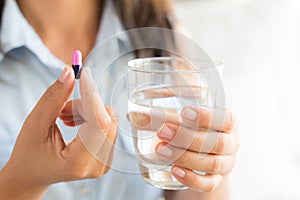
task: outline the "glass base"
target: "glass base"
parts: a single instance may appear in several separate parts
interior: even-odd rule
[[[184,190],[188,188],[188,187],[179,182],[176,178],[173,177],[170,171],[171,169],[171,167],[166,167],[162,169],[158,170],[148,168],[144,166],[140,166],[142,169],[142,176],[145,181],[146,182],[156,187],[167,190]]]

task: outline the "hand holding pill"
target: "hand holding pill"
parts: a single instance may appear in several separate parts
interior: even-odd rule
[[[81,64],[81,53],[77,51],[73,55],[75,67],[75,74],[77,78],[81,70],[80,87],[81,99],[68,101],[73,91],[75,82],[75,77],[72,69],[68,66],[65,67],[57,81],[47,89],[25,121],[17,139],[13,152],[9,161],[0,172],[0,189],[1,199],[40,199],[43,193],[49,185],[60,182],[77,180],[91,178],[95,178],[103,175],[109,170],[109,166],[112,159],[112,153],[117,132],[117,122],[110,108],[103,103],[95,87],[90,70],[86,67],[80,70]],[[80,125],[77,136],[70,143],[66,143],[63,138],[60,130],[56,123],[59,116],[67,126],[75,127],[75,119],[80,119]],[[84,135],[86,140],[91,141],[98,146],[104,160],[99,161],[86,147],[80,136]],[[101,135],[101,141],[95,140],[95,136]]]

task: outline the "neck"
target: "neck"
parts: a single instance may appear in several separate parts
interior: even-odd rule
[[[19,6],[24,16],[35,30],[52,53],[67,63],[72,51],[76,49],[80,49],[85,57],[92,48],[96,39],[101,13],[101,5],[103,1],[99,0],[18,0]]]

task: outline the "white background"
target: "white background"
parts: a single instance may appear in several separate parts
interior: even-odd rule
[[[225,65],[224,72],[224,79],[227,95],[228,105],[235,114],[239,121],[241,146],[238,156],[236,168],[232,173],[232,200],[287,200],[300,199],[300,127],[300,118],[299,114],[300,108],[300,0],[178,0],[175,7],[179,18],[191,33],[193,37],[208,53],[211,57],[223,61]]]

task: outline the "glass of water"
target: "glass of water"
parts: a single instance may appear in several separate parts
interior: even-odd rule
[[[145,58],[132,60],[127,63],[128,73],[129,101],[128,99],[128,111],[135,148],[141,175],[146,182],[160,188],[171,190],[179,190],[188,188],[173,177],[171,173],[172,162],[168,162],[160,158],[156,153],[156,146],[162,141],[157,137],[157,133],[164,123],[174,123],[181,124],[181,120],[180,113],[185,106],[201,106],[214,107],[216,102],[214,94],[209,88],[207,83],[210,73],[210,68],[200,70],[194,63],[205,66],[206,62],[198,61],[191,63],[179,57],[157,57],[155,58]],[[215,61],[215,65],[218,70],[222,70],[222,64]]]

